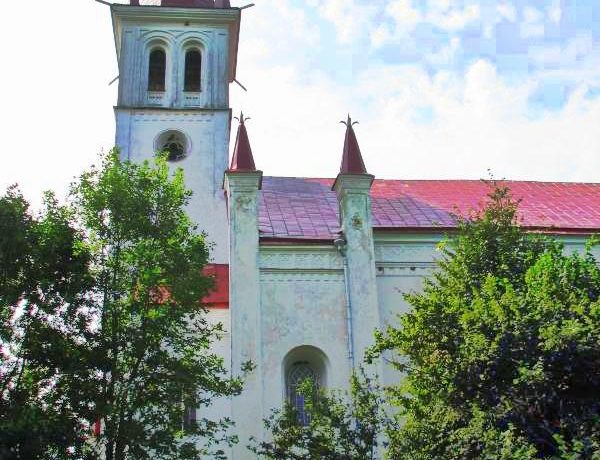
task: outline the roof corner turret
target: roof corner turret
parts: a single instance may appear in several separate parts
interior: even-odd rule
[[[237,171],[251,172],[256,171],[256,167],[254,161],[247,131],[245,126],[245,122],[250,119],[244,117],[243,113],[241,113],[239,119],[236,117],[239,121],[238,130],[230,167],[228,171],[232,172]]]
[[[368,174],[365,166],[355,133],[353,127],[353,126],[359,122],[353,122],[349,114],[347,120],[340,122],[346,125],[346,130],[340,174]]]

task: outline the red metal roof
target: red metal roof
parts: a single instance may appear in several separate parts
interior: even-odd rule
[[[457,226],[452,214],[468,215],[470,211],[480,209],[486,200],[491,187],[482,181],[468,180],[375,180],[371,192],[374,229],[419,230],[451,229]],[[338,214],[338,204],[335,193],[330,190],[334,179],[270,177],[264,177],[260,201],[259,226],[262,238],[329,240],[339,231]],[[511,189],[515,199],[521,199],[519,214],[521,225],[530,229],[581,233],[600,232],[600,183],[575,183],[503,181]]]

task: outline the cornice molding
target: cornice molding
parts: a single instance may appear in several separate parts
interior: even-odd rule
[[[339,174],[336,179],[332,188],[332,190],[336,191],[339,199],[342,194],[350,194],[354,193],[367,194],[372,186],[375,176],[368,174]]]
[[[224,187],[228,194],[237,193],[248,193],[252,192],[256,193],[261,188],[263,175],[262,171],[231,171],[229,170],[225,172]]]
[[[134,6],[113,4],[111,8],[116,18],[133,20],[140,19],[145,21],[150,20],[155,20],[159,22],[184,21],[198,21],[204,24],[236,24],[241,19],[241,10],[238,8],[220,9],[198,8],[185,8],[154,6]]]

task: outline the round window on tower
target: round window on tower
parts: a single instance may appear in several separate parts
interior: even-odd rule
[[[155,151],[164,152],[167,154],[167,160],[171,162],[179,161],[185,158],[189,152],[189,142],[187,136],[182,132],[175,130],[169,130],[160,134],[155,141]]]

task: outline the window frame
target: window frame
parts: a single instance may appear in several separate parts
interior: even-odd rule
[[[203,86],[203,54],[202,49],[196,46],[191,46],[184,49],[183,64],[183,92],[188,93],[198,93],[202,92]],[[194,77],[198,80],[193,83],[197,83],[197,89],[190,89],[188,83],[191,85],[192,82],[188,82],[189,70],[188,69],[188,57],[193,54],[197,54],[199,59],[197,71],[199,73]]]
[[[167,51],[164,47],[160,46],[154,46],[149,49],[147,63],[148,63],[147,78],[147,91],[155,93],[166,93],[167,89],[167,74],[168,60]],[[156,53],[162,53],[163,64],[162,73],[162,84],[160,85],[153,86],[153,83],[157,83],[158,77],[156,82],[153,81],[153,56]],[[161,72],[160,68],[158,71]]]
[[[298,388],[308,379],[312,380],[313,388],[313,402],[316,401],[318,391],[320,387],[320,375],[308,361],[297,361],[290,366],[287,373],[286,385],[287,401],[294,409],[297,413],[298,421],[301,425],[306,426],[310,425],[310,417],[305,411],[305,402],[304,397],[297,392]],[[302,372],[307,375],[301,375],[294,376],[294,373]]]

